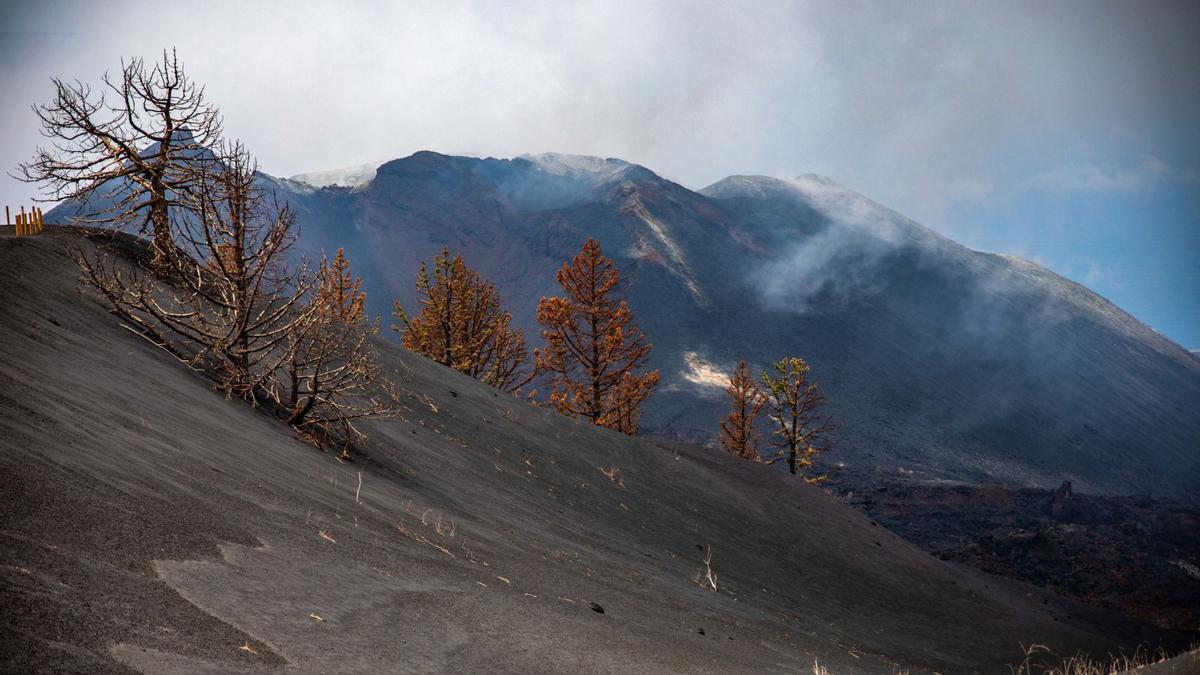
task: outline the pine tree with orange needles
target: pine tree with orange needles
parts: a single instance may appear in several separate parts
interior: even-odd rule
[[[818,383],[807,380],[810,367],[801,357],[783,358],[772,366],[773,373],[762,372],[760,378],[765,387],[769,410],[769,416],[775,423],[776,444],[780,449],[779,454],[769,462],[787,461],[791,474],[798,474],[799,470],[812,468],[815,456],[832,448],[825,435],[835,429],[826,416],[817,411],[825,403],[825,396],[819,391]],[[814,483],[826,480],[824,475],[811,476],[804,474],[806,482]]]
[[[740,359],[737,367],[730,377],[726,391],[729,397],[731,407],[730,411],[720,423],[720,442],[729,453],[744,459],[759,459],[758,449],[759,435],[754,429],[755,423],[766,402],[766,398],[753,379],[744,359]]]
[[[452,256],[445,246],[440,256],[435,256],[432,279],[423,261],[415,281],[422,310],[415,316],[410,316],[399,302],[395,303],[395,330],[401,332],[404,347],[505,391],[515,393],[532,379],[532,371],[526,367],[528,351],[522,330],[512,328],[512,315],[502,308],[496,288],[463,262],[460,255]]]
[[[580,252],[557,272],[556,278],[567,297],[543,297],[538,304],[537,317],[547,347],[534,353],[537,372],[549,374],[551,378],[550,401],[558,411],[572,417],[583,416],[598,425],[635,435],[638,427],[641,403],[649,396],[659,380],[659,371],[642,372],[648,360],[652,346],[636,326],[627,303],[614,297],[619,275],[612,261],[602,255],[600,244],[590,237]]]

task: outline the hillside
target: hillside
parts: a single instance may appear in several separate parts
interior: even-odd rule
[[[330,173],[339,185],[318,188],[301,180],[263,178],[296,208],[309,255],[344,246],[367,285],[371,312],[390,318],[393,298],[414,307],[413,277],[419,264],[447,245],[495,282],[526,333],[537,335],[533,316],[538,298],[557,291],[553,272],[591,235],[622,268],[625,294],[655,346],[651,364],[663,373],[661,392],[646,404],[643,429],[660,437],[710,443],[725,405],[721,377],[742,356],[759,369],[784,355],[801,355],[812,364],[840,428],[837,453],[828,458],[858,468],[953,481],[991,482],[1051,489],[1069,479],[1082,491],[1190,500],[1200,493],[1200,360],[1087,289],[1026,260],[972,251],[824,177],[808,175],[788,181],[759,176],[732,176],[696,193],[624,160],[548,154],[506,160],[458,157],[422,152],[369,169]],[[72,204],[47,214],[48,222],[68,220]]]
[[[1064,654],[1082,648],[1101,654],[1156,636],[1144,627],[1041,591],[935,560],[819,490],[774,471],[702,450],[677,452],[581,424],[525,404],[393,346],[382,345],[387,366],[398,373],[406,407],[403,417],[376,424],[356,461],[344,464],[296,440],[283,425],[219,394],[170,356],[128,331],[79,287],[63,246],[89,246],[74,231],[51,228],[39,237],[0,236],[0,469],[4,484],[1,512],[0,669],[182,672],[286,669],[301,672],[403,671],[794,672],[810,668],[815,657],[835,672],[1004,672],[1021,658],[1021,644],[1044,643]],[[720,591],[705,591],[691,582],[709,546]]]
[[[787,181],[755,176],[730,177],[697,193],[621,160],[547,154],[506,160],[453,157],[424,152],[379,166],[373,178],[363,171],[351,187],[295,190],[294,182],[279,183],[298,210],[309,252],[345,245],[367,279],[373,311],[387,318],[393,297],[413,306],[412,276],[418,264],[447,244],[496,282],[527,333],[536,334],[533,313],[538,297],[557,291],[552,272],[591,235],[622,267],[630,302],[656,347],[651,364],[663,372],[663,395],[650,399],[643,424],[651,434],[703,443],[710,442],[724,405],[720,378],[742,355],[759,368],[785,354],[801,354],[812,363],[841,429],[836,460],[857,468],[959,481],[984,481],[1051,489],[1068,479],[1083,491],[1195,500],[1200,474],[1200,361],[1094,293],[1026,260],[969,250],[825,178],[810,175]]]

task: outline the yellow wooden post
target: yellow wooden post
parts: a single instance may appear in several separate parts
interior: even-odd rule
[[[43,229],[43,215],[42,211],[40,207],[36,207],[36,222],[37,232],[41,233]]]

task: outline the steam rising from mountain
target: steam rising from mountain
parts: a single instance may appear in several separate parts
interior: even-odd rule
[[[457,157],[422,152],[377,166],[373,179],[347,187],[315,187],[329,178],[263,179],[295,206],[309,255],[342,246],[365,281],[370,312],[389,317],[393,300],[415,307],[413,276],[418,264],[448,246],[497,285],[517,324],[536,340],[534,309],[540,297],[558,292],[553,273],[589,237],[597,238],[622,271],[622,290],[654,347],[650,365],[664,374],[659,392],[646,403],[643,430],[709,444],[723,410],[722,373],[743,357],[755,371],[784,356],[801,355],[811,364],[839,427],[833,460],[855,469],[894,471],[900,466],[944,479],[1054,486],[1068,478],[1082,491],[1157,492],[1193,499],[1200,489],[1200,360],[1092,292],[1026,260],[972,251],[828,179],[808,174],[790,180],[734,175],[696,193],[627,161],[546,153],[509,159]]]

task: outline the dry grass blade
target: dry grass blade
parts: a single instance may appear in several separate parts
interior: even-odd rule
[[[712,556],[711,546],[708,546],[706,556],[704,560],[704,569],[698,571],[691,579],[692,582],[701,587],[715,592],[718,590],[717,581],[717,577],[713,571],[711,566]]]
[[[598,467],[600,472],[608,478],[615,485],[620,488],[624,488],[624,483],[622,478],[620,475],[620,469],[614,465],[610,467]]]

